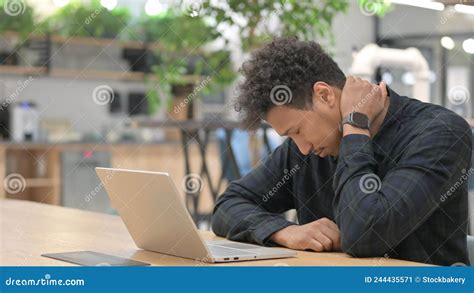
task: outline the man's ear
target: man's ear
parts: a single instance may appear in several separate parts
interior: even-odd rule
[[[327,83],[320,81],[313,83],[313,105],[317,102],[325,104],[329,107],[331,108],[335,106],[336,104],[336,97],[334,91],[331,86],[330,87]]]

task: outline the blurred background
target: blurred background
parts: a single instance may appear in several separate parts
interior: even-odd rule
[[[307,0],[202,1],[114,0],[0,0],[0,175],[3,185],[0,197],[27,200],[106,213],[115,213],[94,170],[95,166],[168,172],[176,183],[189,211],[200,228],[207,229],[215,199],[230,181],[241,177],[283,141],[266,125],[251,133],[238,128],[238,116],[233,107],[239,67],[252,50],[261,46],[276,36],[296,35],[303,40],[314,40],[322,44],[346,74],[354,74],[376,82],[383,80],[398,93],[446,107],[471,121],[474,106],[470,98],[474,81],[474,0],[411,0]],[[474,198],[470,194],[471,214],[474,210]]]

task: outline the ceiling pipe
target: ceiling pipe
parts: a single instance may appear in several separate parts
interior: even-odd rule
[[[430,102],[430,73],[428,63],[419,50],[415,48],[400,49],[382,48],[375,44],[368,44],[361,50],[355,54],[352,65],[350,69],[350,74],[369,80],[372,80],[378,66],[403,68],[409,71],[413,72],[416,81],[413,87],[413,97],[424,102]]]

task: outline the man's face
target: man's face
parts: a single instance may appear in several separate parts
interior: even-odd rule
[[[312,106],[307,109],[299,109],[291,108],[285,105],[275,106],[267,113],[266,120],[281,136],[288,136],[296,143],[301,153],[306,155],[312,153],[325,157],[329,155],[334,156],[338,156],[340,140],[342,136],[339,130],[339,125],[341,121],[339,106],[340,90],[329,86],[323,82],[316,82],[313,88]]]

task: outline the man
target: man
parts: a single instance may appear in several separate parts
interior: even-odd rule
[[[263,245],[281,245],[292,249],[320,251],[343,251],[355,257],[372,257],[381,256],[442,265],[461,263],[468,264],[466,241],[468,223],[467,178],[470,173],[471,145],[471,131],[465,120],[447,109],[399,95],[384,84],[375,85],[354,77],[346,77],[334,61],[314,42],[303,42],[293,38],[281,38],[254,52],[241,69],[244,79],[239,88],[238,107],[247,128],[255,128],[264,119],[282,136],[289,136],[268,158],[244,177],[231,183],[216,203],[213,215],[212,228],[216,234],[233,240],[257,243]],[[282,213],[291,209],[297,209],[298,224],[286,220]]]

